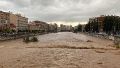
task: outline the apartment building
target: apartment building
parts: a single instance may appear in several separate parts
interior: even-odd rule
[[[96,31],[102,32],[103,32],[104,25],[103,27],[104,23],[105,17],[106,16],[102,15],[99,17],[94,17],[89,19],[90,26],[91,30],[90,28],[91,31],[95,31],[96,28],[98,30]],[[99,25],[96,27],[95,29],[95,25]],[[94,24],[94,25],[93,26],[93,24]]]
[[[9,19],[10,14],[7,12],[0,11],[0,31],[7,29],[9,29],[10,26],[9,21],[10,17]]]
[[[25,17],[20,15],[21,14],[14,14],[10,12],[6,12],[0,11],[0,30],[2,30],[9,29],[14,30],[18,32],[19,31],[26,31],[28,28],[28,18]]]
[[[47,32],[49,27],[49,26],[46,22],[38,21],[33,21],[29,23],[29,30],[32,31]]]
[[[54,24],[49,24],[49,32],[57,32],[58,30],[58,26],[55,22]]]
[[[12,27],[11,25],[11,29],[15,29],[17,31],[24,31],[28,30],[28,18],[27,18],[23,16],[20,15],[22,14],[10,14],[10,24],[12,24],[16,27]]]

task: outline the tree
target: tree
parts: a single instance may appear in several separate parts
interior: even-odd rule
[[[90,31],[90,22],[87,22],[89,23],[85,25],[85,31],[88,32]]]
[[[77,27],[77,31],[81,32],[82,30],[82,25],[80,23]]]

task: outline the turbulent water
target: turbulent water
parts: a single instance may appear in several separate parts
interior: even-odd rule
[[[113,47],[113,42],[111,41],[97,38],[88,36],[83,34],[78,33],[78,34],[73,33],[69,32],[62,32],[58,33],[54,33],[37,36],[37,37],[39,40],[39,42],[24,43],[23,40],[24,39],[12,40],[13,41],[0,42],[0,68],[120,68],[120,60],[119,62],[120,56],[120,50]]]

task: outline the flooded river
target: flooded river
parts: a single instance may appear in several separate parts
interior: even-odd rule
[[[102,39],[97,38],[93,37],[78,33],[78,34],[73,33],[69,32],[61,32],[57,33],[54,33],[37,36],[37,37],[39,40],[39,42],[24,43],[22,39],[13,40],[9,41],[0,42],[0,68],[120,68],[120,60],[119,62],[120,56],[120,50],[113,47],[113,41]]]

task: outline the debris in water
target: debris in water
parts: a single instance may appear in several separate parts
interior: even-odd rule
[[[92,42],[94,41],[88,40],[86,41],[88,42]]]

